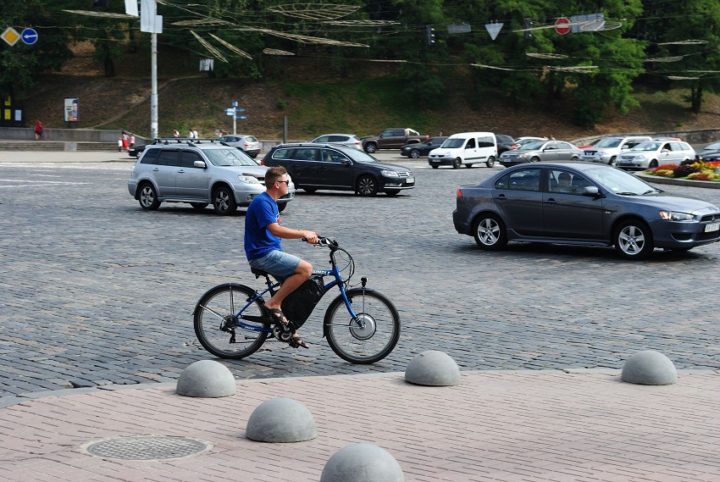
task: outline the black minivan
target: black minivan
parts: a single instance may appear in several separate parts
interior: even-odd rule
[[[292,178],[296,188],[301,188],[308,193],[312,193],[319,189],[334,190],[350,190],[361,196],[374,196],[380,191],[389,196],[397,195],[400,191],[413,188],[415,184],[414,176],[409,169],[399,166],[380,163],[373,157],[360,150],[334,145],[311,143],[293,143],[274,146],[260,163],[266,166],[284,166]]]

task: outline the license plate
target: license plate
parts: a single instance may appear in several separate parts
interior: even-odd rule
[[[704,231],[707,232],[712,232],[720,230],[720,223],[711,223],[706,225]]]
[[[411,184],[415,182],[414,177],[409,177],[406,179],[406,183],[408,184]]]

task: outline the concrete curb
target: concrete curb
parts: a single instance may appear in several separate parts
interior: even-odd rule
[[[635,175],[644,181],[657,184],[661,184],[686,186],[715,189],[720,189],[720,182],[704,181],[669,178],[658,176],[653,176],[640,173],[636,173]]]

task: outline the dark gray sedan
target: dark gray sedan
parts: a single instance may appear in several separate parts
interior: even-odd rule
[[[489,250],[501,249],[511,240],[521,241],[594,246],[614,246],[621,256],[631,259],[646,258],[657,248],[681,251],[720,240],[720,208],[705,201],[668,195],[626,172],[604,165],[574,162],[570,163],[549,163],[515,166],[501,172],[477,185],[459,187],[457,194],[457,207],[453,214],[454,227],[461,234],[473,236],[480,247]]]

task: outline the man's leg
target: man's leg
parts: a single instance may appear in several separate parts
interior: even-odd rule
[[[284,299],[302,285],[305,281],[309,279],[312,274],[313,269],[311,264],[305,260],[301,260],[296,268],[294,273],[283,281],[280,289],[264,304],[268,308],[280,308]]]

